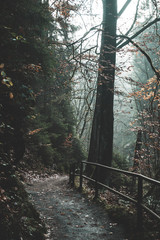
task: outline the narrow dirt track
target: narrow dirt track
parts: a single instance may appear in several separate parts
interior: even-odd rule
[[[112,222],[101,207],[94,203],[90,202],[77,192],[69,187],[68,182],[68,177],[66,176],[55,175],[55,176],[41,180],[33,182],[32,186],[27,186],[27,190],[31,198],[37,209],[41,215],[48,228],[48,232],[46,235],[46,240],[66,240],[70,239],[75,240],[83,240],[81,239],[90,240],[125,240],[123,229],[115,223]]]

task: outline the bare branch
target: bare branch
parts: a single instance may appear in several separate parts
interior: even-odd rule
[[[118,49],[120,49],[127,45],[130,41],[131,40],[138,36],[139,35],[148,28],[154,24],[160,21],[160,18],[157,18],[151,22],[137,32],[127,40],[125,42],[118,46],[117,44]],[[121,35],[124,36],[126,35]]]
[[[130,28],[129,29],[124,35],[128,36],[129,32],[130,33],[134,26],[137,19],[138,11],[140,0],[138,0],[136,8],[136,12],[135,15],[134,20]],[[122,41],[123,43],[123,39],[121,39],[117,44],[117,47]]]
[[[72,43],[66,46],[70,47],[70,46],[82,41],[91,31],[96,30],[98,29],[96,28],[102,25],[100,24],[91,28],[90,29],[89,31],[84,34],[81,38]]]
[[[156,75],[158,79],[160,78],[160,74],[158,70],[153,66],[152,61],[149,55],[136,43],[130,38],[124,35],[117,35],[117,37],[124,38],[126,38],[128,42],[128,43],[132,43],[142,54],[146,57],[152,69]]]
[[[132,0],[127,0],[123,7],[121,9],[119,13],[118,14],[118,18],[121,16],[131,1]]]

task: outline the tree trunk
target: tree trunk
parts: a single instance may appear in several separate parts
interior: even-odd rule
[[[142,131],[140,130],[138,130],[136,143],[135,148],[134,160],[133,165],[133,170],[134,172],[138,172],[140,157],[141,157],[139,151],[141,150],[142,144]]]
[[[99,62],[99,72],[97,82],[97,95],[94,115],[93,119],[91,136],[89,152],[88,161],[100,163],[106,165],[111,166],[112,158],[113,134],[113,108],[114,86],[115,70],[116,48],[116,34],[117,12],[117,0],[103,0],[103,24],[101,44],[101,50]],[[105,173],[101,174],[103,179],[105,179]]]

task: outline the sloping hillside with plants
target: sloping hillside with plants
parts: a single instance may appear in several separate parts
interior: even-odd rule
[[[72,26],[68,24],[69,12],[67,16],[61,5],[53,5],[51,9],[46,1],[33,0],[11,1],[7,0],[1,2],[0,23],[0,155],[0,230],[2,239],[8,240],[9,239],[43,239],[44,227],[37,213],[29,202],[24,188],[19,179],[19,169],[36,169],[53,168],[62,172],[67,171],[70,163],[80,160],[83,156],[82,150],[78,140],[74,137],[74,127],[75,121],[73,115],[73,111],[70,103],[71,85],[70,80],[75,67],[68,63],[70,49],[64,52],[63,44],[59,45],[56,43],[60,38],[62,42],[68,40],[66,33]],[[68,5],[68,7],[71,11],[76,8]],[[65,22],[65,30],[61,27]]]

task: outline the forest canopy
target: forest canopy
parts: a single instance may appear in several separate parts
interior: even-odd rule
[[[1,138],[1,149],[7,154],[10,161],[16,164],[22,160],[23,154],[25,159],[25,163],[29,165],[37,159],[46,166],[52,166],[53,164],[64,165],[61,169],[67,168],[67,161],[75,161],[74,155],[76,150],[81,151],[76,139],[74,141],[74,118],[73,111],[70,100],[71,90],[70,80],[72,75],[73,65],[68,63],[68,58],[70,54],[70,50],[65,50],[65,47],[55,44],[58,38],[69,41],[68,36],[66,36],[69,15],[62,11],[58,4],[54,6],[58,14],[61,14],[62,19],[54,18],[52,12],[54,11],[50,7],[47,2],[35,1],[29,1],[15,1],[11,3],[6,1],[2,3],[1,20],[1,63],[0,67],[1,73]],[[73,143],[74,147],[66,145],[69,135]],[[66,25],[64,29],[58,26],[59,20],[61,24],[64,20]]]

